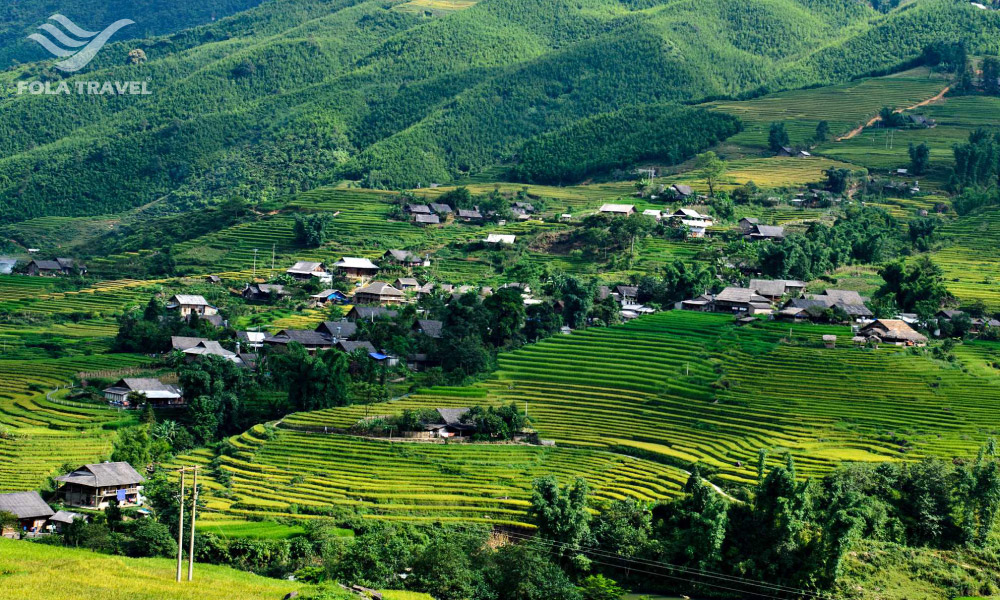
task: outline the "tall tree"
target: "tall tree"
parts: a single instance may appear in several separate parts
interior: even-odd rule
[[[785,147],[790,145],[789,137],[783,122],[772,122],[769,129],[768,142],[768,146],[771,151],[776,153],[781,151]]]
[[[715,187],[726,172],[728,167],[726,161],[722,160],[714,151],[708,151],[701,154],[696,157],[695,167],[706,182],[709,188],[709,195],[715,197]]]

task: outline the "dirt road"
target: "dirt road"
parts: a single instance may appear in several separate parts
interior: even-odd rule
[[[918,108],[937,101],[943,98],[946,93],[950,90],[952,86],[948,85],[943,90],[933,97],[922,101],[908,107],[898,109],[893,112],[897,113]],[[873,125],[881,120],[881,116],[876,116],[863,125],[857,127],[846,134],[837,138],[836,141],[841,141],[850,139],[861,133],[864,129]]]

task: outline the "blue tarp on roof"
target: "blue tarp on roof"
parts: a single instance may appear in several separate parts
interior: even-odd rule
[[[373,352],[369,353],[369,355],[372,359],[377,360],[385,360],[389,358],[388,355],[383,354],[378,352]]]

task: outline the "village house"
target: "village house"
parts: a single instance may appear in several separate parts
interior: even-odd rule
[[[398,315],[398,311],[381,306],[362,306],[354,305],[345,317],[351,322],[366,321],[372,322],[377,319],[384,318],[394,318]]]
[[[13,537],[23,532],[29,534],[39,533],[43,531],[46,523],[55,513],[36,491],[24,491],[4,494],[0,494],[0,512],[6,512],[15,515],[19,521],[17,529],[4,527],[0,532],[3,537]]]
[[[344,277],[351,279],[365,279],[376,276],[380,268],[370,260],[365,258],[349,257],[342,257],[338,262],[333,265]]]
[[[772,301],[777,301],[786,296],[800,297],[806,286],[806,283],[798,280],[787,280],[779,279],[773,280],[755,279],[751,279],[748,287],[754,290],[760,295]]]
[[[327,304],[341,304],[346,303],[348,299],[347,295],[340,291],[335,289],[328,289],[309,296],[314,306],[321,306]]]
[[[263,347],[267,333],[256,331],[240,331],[236,333],[237,347],[237,354],[239,354],[239,350],[244,348],[249,349],[259,349]]]
[[[642,212],[643,216],[649,217],[654,219],[659,222],[662,218],[662,212],[656,209],[647,209]]]
[[[245,360],[238,354],[222,347],[218,341],[203,340],[194,346],[181,350],[185,355],[188,362],[193,361],[202,356],[218,356],[236,364],[239,366],[248,366]]]
[[[902,320],[896,319],[878,319],[861,328],[858,335],[872,342],[903,346],[925,346],[927,341],[926,337],[915,330]]]
[[[183,319],[189,318],[192,314],[196,314],[202,317],[212,315],[218,314],[218,309],[212,305],[201,295],[191,295],[179,294],[171,297],[166,304],[166,310],[177,311]]]
[[[759,219],[754,217],[744,217],[739,220],[737,224],[738,228],[744,235],[749,234],[754,227],[759,224]]]
[[[633,286],[619,285],[615,287],[615,292],[614,294],[617,300],[621,303],[633,303],[636,301],[638,294],[638,286]]]
[[[78,519],[85,518],[84,516],[79,513],[61,510],[50,517],[47,524],[47,528],[56,533],[61,533],[66,526]]]
[[[86,274],[87,270],[82,264],[78,264],[75,259],[67,258],[57,258],[53,260],[32,260],[26,267],[26,273],[31,276],[47,276],[70,275],[76,274],[81,275]]]
[[[443,332],[443,322],[438,320],[419,319],[414,322],[414,324],[412,328],[414,332],[421,334],[434,339],[441,339]]]
[[[421,256],[417,253],[404,250],[387,250],[382,259],[385,263],[412,268],[417,267],[430,267],[430,262],[429,256]]]
[[[475,432],[475,425],[470,423],[463,423],[462,419],[469,412],[469,408],[436,408],[440,422],[434,423],[430,423],[425,426],[425,430],[433,436],[445,438],[454,437],[463,437],[468,434]]]
[[[301,330],[288,329],[282,330],[275,334],[265,337],[264,344],[275,346],[286,346],[291,343],[297,343],[303,346],[309,351],[313,351],[332,348],[334,344],[331,336],[321,332],[312,330]]]
[[[822,294],[809,295],[805,298],[794,298],[788,301],[781,309],[777,315],[782,318],[797,320],[825,320],[832,310],[837,310],[847,315],[848,320],[860,323],[865,323],[870,320],[873,315],[872,311],[865,305],[866,299],[855,291],[828,289]]]
[[[516,239],[516,235],[498,234],[489,234],[483,242],[490,245],[513,245]]]
[[[286,274],[297,280],[308,280],[314,277],[323,279],[329,277],[322,262],[298,261],[293,266],[286,270]]]
[[[438,215],[428,214],[416,214],[414,217],[414,223],[418,225],[428,226],[431,225],[440,225],[441,223],[440,217]]]
[[[175,386],[163,383],[157,378],[124,378],[119,380],[113,385],[103,390],[104,397],[112,404],[128,407],[130,403],[129,396],[136,393],[141,396],[150,404],[156,406],[172,406],[184,404],[183,392]]]
[[[379,305],[398,304],[405,302],[405,294],[388,283],[376,281],[368,285],[357,290],[352,298],[355,304]]]
[[[247,301],[260,302],[270,302],[272,298],[279,299],[283,297],[291,296],[291,293],[285,289],[284,285],[270,284],[260,284],[255,283],[251,284],[247,284],[242,293],[242,297]]]
[[[405,212],[416,215],[430,215],[432,211],[428,205],[424,204],[415,204],[409,203],[404,206]]]
[[[627,216],[633,214],[635,214],[636,210],[634,205],[624,204],[617,204],[609,203],[601,206],[599,210],[600,213],[610,214],[616,216]]]
[[[754,315],[771,314],[774,310],[769,300],[749,288],[727,287],[713,298],[711,310],[717,312],[731,312],[739,314]]]
[[[704,238],[707,228],[712,226],[714,222],[711,216],[702,214],[695,210],[690,208],[680,208],[668,217],[675,222],[679,222],[688,228],[688,236],[694,238]]]
[[[202,342],[207,340],[206,338],[179,336],[171,336],[171,349],[174,351],[183,351],[196,346]]]
[[[371,342],[367,341],[355,341],[341,340],[334,345],[334,348],[347,354],[351,354],[359,350],[363,351],[369,355],[376,353],[378,352]]]
[[[410,277],[403,277],[397,279],[394,283],[394,287],[402,291],[417,291],[420,287],[420,283],[416,278]]]
[[[440,216],[445,217],[453,213],[453,209],[450,205],[441,203],[430,203],[430,207],[432,211]]]
[[[483,217],[478,208],[471,209],[457,209],[457,218],[465,222],[474,222],[481,221]]]
[[[54,481],[64,484],[57,490],[57,495],[66,505],[101,510],[107,507],[113,498],[121,506],[137,506],[142,504],[141,489],[145,479],[128,462],[107,462],[98,464],[87,464],[66,475],[55,477]]]
[[[220,277],[216,275],[209,275],[204,279],[206,279],[206,283],[217,285],[221,283],[222,281]]]
[[[711,294],[706,293],[691,299],[684,300],[678,303],[677,308],[684,310],[707,312],[712,310],[712,305],[714,298]]]
[[[749,230],[745,236],[749,240],[753,241],[762,240],[779,240],[784,238],[784,228],[781,226],[773,226],[754,224]]]
[[[670,186],[669,190],[673,199],[680,200],[686,200],[692,198],[694,195],[694,191],[690,186],[681,184],[675,184]]]
[[[328,336],[335,343],[344,340],[351,340],[357,333],[357,323],[345,320],[339,321],[325,321],[316,327],[315,331]]]

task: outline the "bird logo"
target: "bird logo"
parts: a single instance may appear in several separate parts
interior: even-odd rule
[[[53,39],[39,33],[30,34],[27,38],[36,42],[54,56],[65,59],[55,64],[56,68],[69,73],[78,71],[88,65],[114,34],[124,27],[135,23],[129,19],[122,19],[115,22],[100,32],[93,32],[82,29],[69,19],[61,14],[55,14],[48,19],[56,24],[47,22],[37,28],[52,36]],[[62,29],[56,25],[61,25]]]

